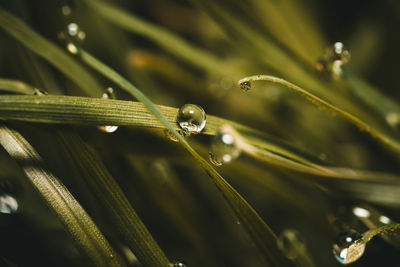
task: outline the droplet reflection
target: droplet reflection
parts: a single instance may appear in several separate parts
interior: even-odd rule
[[[356,247],[354,245],[356,241],[361,239],[361,235],[355,231],[348,231],[350,232],[345,232],[338,235],[334,244],[333,245],[333,253],[335,257],[339,262],[343,264],[347,264],[355,261],[359,259],[362,255],[365,249],[365,244],[361,243]]]
[[[16,212],[18,208],[18,204],[17,200],[13,197],[7,194],[3,194],[1,195],[0,196],[0,213],[9,214],[14,213]]]
[[[230,162],[235,159],[240,155],[240,149],[237,145],[234,136],[230,133],[222,129],[216,135],[213,139],[211,145],[209,149],[209,159],[215,166],[220,166],[226,163]]]

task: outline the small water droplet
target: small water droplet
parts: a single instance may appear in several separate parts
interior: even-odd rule
[[[66,46],[68,52],[69,52],[74,55],[78,54],[79,50],[77,46],[76,45],[72,43],[68,43]]]
[[[47,92],[43,90],[38,89],[34,89],[33,94],[34,95],[40,96],[47,95],[48,95],[48,92]]]
[[[345,232],[338,235],[333,246],[333,253],[335,257],[339,262],[343,264],[347,264],[353,262],[358,259],[362,255],[364,251],[365,245],[360,247],[361,249],[357,255],[349,253],[349,250],[356,240],[360,240],[361,236],[358,232],[354,231],[348,231],[350,232]],[[352,254],[352,258],[347,257]]]
[[[212,141],[209,151],[209,159],[215,166],[220,166],[226,163],[230,162],[235,159],[240,155],[240,150],[236,143],[233,135],[221,129],[215,136]]]
[[[61,7],[61,12],[64,16],[68,17],[67,16],[71,15],[72,11],[72,9],[69,5],[65,5]]]
[[[184,262],[174,262],[172,265],[172,267],[187,267],[188,265]]]
[[[348,63],[351,57],[349,51],[345,49],[343,43],[337,42],[331,46],[327,48],[322,56],[318,60],[316,64],[316,69],[321,72],[323,72],[330,75],[331,77],[336,79],[341,76],[343,72],[342,70],[342,66]]]
[[[241,83],[239,84],[241,85],[239,85],[242,90],[245,91],[245,92],[250,90],[251,88],[251,83],[250,81],[246,81]]]
[[[116,97],[114,89],[112,87],[108,87],[104,93],[103,94],[101,98],[104,99],[116,99]],[[106,133],[112,133],[118,130],[119,126],[97,126],[99,127],[97,128]]]
[[[86,38],[86,33],[80,29],[79,25],[75,23],[71,23],[67,25],[67,33],[69,37],[76,41],[81,42]]]
[[[9,214],[14,213],[16,212],[18,208],[18,204],[17,200],[13,197],[7,194],[3,194],[1,195],[0,196],[0,213]]]
[[[387,217],[383,215],[382,214],[379,218],[379,221],[384,224],[389,224],[391,222],[390,218]]]
[[[400,129],[400,114],[395,112],[391,112],[386,115],[386,120],[387,122],[391,127],[396,129]]]
[[[181,129],[186,132],[196,134],[201,132],[204,128],[206,124],[206,115],[204,111],[200,106],[192,104],[186,104],[180,108],[177,115],[177,119],[176,120]]]
[[[285,229],[278,238],[277,242],[278,246],[285,256],[290,259],[294,259],[298,256],[299,252],[299,250],[305,250],[306,245],[299,232],[293,229]]]
[[[354,207],[353,210],[353,214],[357,216],[358,217],[362,218],[366,218],[370,217],[370,211],[367,210],[367,209],[359,207]]]

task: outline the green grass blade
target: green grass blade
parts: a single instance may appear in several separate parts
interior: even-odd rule
[[[35,90],[36,89],[32,86],[23,82],[18,80],[6,79],[0,78],[0,91],[4,91],[11,92],[19,94],[33,94]]]
[[[41,158],[30,144],[17,132],[8,128],[4,125],[0,125],[0,143],[10,155],[20,164],[30,181],[40,194],[51,209],[57,216],[77,245],[78,249],[91,260],[94,266],[124,266],[116,253],[100,231],[85,211],[67,189],[54,175],[41,167],[43,163]],[[26,161],[32,163],[26,165]]]
[[[317,105],[330,111],[341,116],[361,129],[367,132],[380,141],[389,147],[396,151],[400,151],[400,144],[398,141],[375,128],[371,126],[362,120],[350,113],[333,105],[313,94],[302,88],[283,79],[272,76],[266,75],[254,75],[242,79],[237,83],[241,84],[246,82],[259,81],[267,81],[280,84],[281,85],[295,91],[305,97],[309,100]]]
[[[86,94],[93,96],[101,96],[102,92],[98,83],[76,60],[54,44],[42,37],[17,17],[0,8],[0,26],[5,31],[16,39],[29,49],[45,59],[61,71],[81,88]]]

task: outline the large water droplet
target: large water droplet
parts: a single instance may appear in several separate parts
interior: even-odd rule
[[[1,195],[0,196],[0,213],[9,214],[14,213],[16,212],[18,208],[18,204],[17,200],[13,197],[7,194],[3,194]]]
[[[342,66],[346,64],[350,59],[350,55],[349,51],[345,49],[343,43],[337,42],[331,46],[327,48],[322,56],[318,60],[316,65],[316,69],[320,71],[331,75],[331,77],[336,78],[340,77],[342,74]]]
[[[244,81],[246,82],[241,82],[239,85],[242,90],[245,91],[245,92],[250,90],[251,88],[251,82],[249,81]]]
[[[206,124],[206,115],[204,111],[200,106],[192,104],[186,104],[180,108],[177,115],[177,120],[176,120],[181,129],[185,131],[185,132],[192,133],[196,134],[201,132],[204,128]]]
[[[305,250],[305,242],[301,237],[298,231],[297,231],[293,229],[285,229],[278,238],[277,242],[278,246],[287,258],[291,259],[295,259],[298,255],[300,251],[301,250]]]
[[[339,262],[343,264],[347,264],[356,261],[363,253],[365,248],[365,244],[360,243],[356,250],[351,251],[355,241],[361,239],[361,235],[355,231],[350,231],[339,234],[335,241],[333,245],[333,253],[335,257]]]
[[[188,265],[186,263],[182,262],[174,262],[172,265],[172,267],[187,267]]]
[[[235,159],[240,155],[240,149],[237,145],[234,136],[230,133],[222,129],[216,135],[213,139],[209,151],[209,158],[212,163],[217,166],[220,166],[226,163],[230,162]]]
[[[104,93],[103,94],[101,98],[104,99],[116,99],[116,97],[114,89],[112,87],[108,87]],[[116,131],[119,127],[117,126],[97,126],[99,127],[97,128],[106,133],[112,133]]]

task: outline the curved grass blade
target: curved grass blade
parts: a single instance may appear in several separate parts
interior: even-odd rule
[[[32,94],[34,93],[36,88],[28,84],[18,80],[6,79],[0,78],[0,91],[4,91],[11,92],[19,94]]]
[[[89,216],[67,189],[56,177],[48,171],[42,168],[43,163],[41,158],[30,144],[17,132],[8,128],[4,125],[0,125],[0,143],[5,149],[21,166],[32,184],[35,187],[51,209],[57,216],[67,231],[72,237],[80,251],[90,259],[94,266],[124,266],[116,253]]]
[[[227,70],[227,69],[218,58],[207,52],[186,42],[174,34],[162,28],[145,21],[109,3],[102,1],[92,1],[85,1],[90,7],[105,19],[116,25],[134,33],[142,35],[154,41],[168,51],[195,65],[213,72],[216,73],[220,73]]]
[[[117,229],[140,261],[145,266],[152,266],[169,267],[169,262],[164,253],[153,238],[150,233],[128,201],[121,189],[115,181],[100,159],[78,135],[72,131],[65,130],[58,133],[65,146],[73,157],[75,162],[79,169],[85,177],[87,182],[109,214],[112,219],[116,222]]]
[[[17,17],[0,8],[0,27],[32,51],[45,59],[61,71],[81,88],[89,95],[94,96],[101,96],[102,92],[98,83],[76,60],[54,44],[42,37]]]
[[[123,89],[132,95],[145,105],[158,120],[160,120],[165,127],[178,139],[183,146],[198,162],[202,166],[212,179],[224,197],[239,219],[254,243],[264,257],[265,260],[273,266],[290,266],[293,264],[286,259],[277,246],[276,241],[276,235],[258,214],[236,190],[204,159],[198,154],[180,134],[176,131],[174,127],[155,105],[138,89],[112,69],[102,63],[83,50],[79,50],[78,55],[84,62],[117,84]]]
[[[387,135],[372,127],[362,120],[346,111],[339,108],[312,94],[298,86],[287,81],[283,79],[272,76],[266,75],[256,75],[252,76],[246,77],[238,81],[239,85],[246,83],[250,83],[253,81],[267,81],[277,83],[295,91],[308,99],[312,102],[319,106],[335,113],[341,116],[352,123],[357,126],[362,130],[367,132],[380,141],[396,151],[400,151],[400,143]]]

